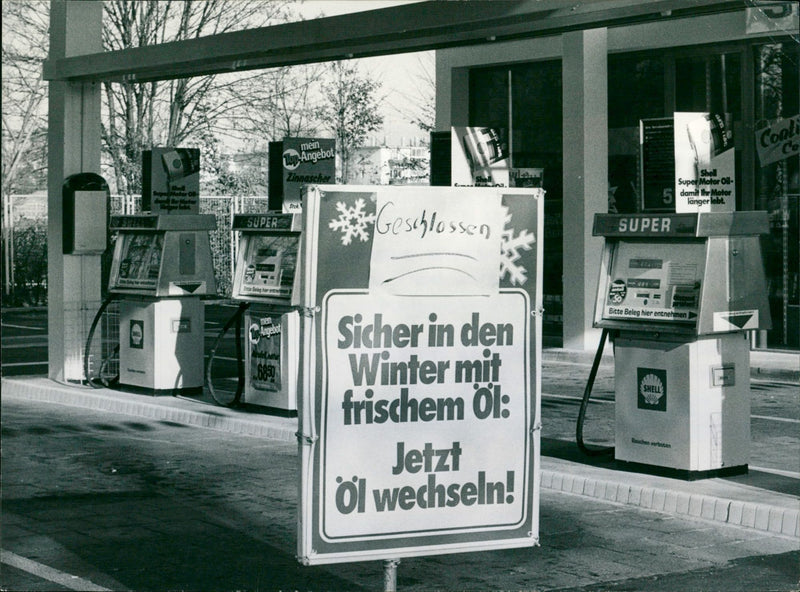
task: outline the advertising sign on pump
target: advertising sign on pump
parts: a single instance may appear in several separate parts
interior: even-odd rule
[[[287,213],[301,212],[302,187],[311,184],[335,184],[335,164],[336,160],[335,140],[331,139],[311,138],[284,138],[283,143],[282,161],[283,171],[283,211]]]

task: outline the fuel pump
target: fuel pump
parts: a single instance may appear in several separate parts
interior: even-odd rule
[[[768,233],[768,214],[760,212],[704,212],[669,214],[596,214],[593,234],[605,238],[593,326],[603,328],[601,349],[607,335],[614,335],[615,383],[615,460],[637,469],[671,473],[691,479],[747,472],[750,436],[749,330],[771,328],[759,234]],[[577,435],[580,446],[582,414]],[[589,454],[607,452],[595,449]]]
[[[301,218],[299,213],[269,212],[265,214],[235,214],[232,229],[240,233],[232,293],[232,298],[240,302],[240,306],[220,333],[212,350],[206,373],[206,384],[217,403],[229,406],[240,404],[255,405],[281,414],[294,415],[297,411],[296,396],[300,341],[300,316],[297,310],[300,303],[299,280],[299,254],[301,230]],[[215,388],[212,379],[212,368],[217,348],[225,334],[232,325],[236,326],[237,367],[238,381],[236,392],[232,395]]]
[[[112,216],[110,228],[118,233],[109,278],[109,298],[104,303],[95,319],[89,338],[100,315],[111,299],[119,299],[119,385],[130,389],[154,393],[187,394],[203,390],[204,310],[202,298],[216,296],[216,288],[208,232],[216,227],[215,216],[195,214],[168,215],[145,214],[147,215]]]

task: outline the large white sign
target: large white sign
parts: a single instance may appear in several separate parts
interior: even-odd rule
[[[315,349],[303,371],[304,396],[300,398],[302,496],[298,555],[303,563],[313,564],[528,546],[538,541],[538,436],[540,320],[530,312],[540,307],[542,193],[540,189],[330,187],[310,191],[305,202],[306,303],[313,311]]]
[[[529,306],[524,292],[515,291],[488,298],[465,298],[456,305],[438,298],[393,299],[362,293],[332,292],[324,303],[325,371],[326,377],[322,441],[322,480],[326,493],[320,500],[323,531],[328,540],[390,537],[518,526],[525,517],[528,458],[524,452],[531,421],[526,371],[529,361],[527,325]]]

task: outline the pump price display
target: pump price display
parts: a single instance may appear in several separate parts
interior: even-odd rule
[[[272,235],[250,234],[245,245],[244,264],[240,285],[240,295],[247,296],[264,296],[289,299],[291,295],[297,266],[299,234],[287,235]]]
[[[619,241],[614,252],[603,312],[605,319],[694,322],[698,315],[701,284],[704,271],[704,261],[705,249],[701,243],[651,243],[647,244]]]
[[[161,263],[163,247],[163,233],[126,233],[121,235],[119,240],[123,241],[116,285],[123,288],[155,289],[158,280]]]

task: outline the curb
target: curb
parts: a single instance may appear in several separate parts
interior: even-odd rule
[[[800,507],[795,497],[791,499],[793,507],[786,507],[788,496],[780,498],[784,505],[760,503],[668,488],[672,480],[664,479],[656,487],[635,484],[636,478],[624,473],[633,484],[601,477],[590,473],[617,476],[614,471],[579,467],[585,475],[577,475],[566,470],[547,468],[541,468],[540,487],[544,489],[686,517],[704,519],[757,530],[770,534],[800,539]],[[260,438],[289,442],[296,442],[296,427],[292,420],[268,415],[255,415],[245,420],[233,410],[182,397],[154,397],[58,383],[46,378],[20,379],[1,378],[3,398],[30,400],[111,412],[223,431]],[[557,465],[560,461],[550,457],[542,457],[542,465]],[[149,402],[150,397],[159,402]]]
[[[541,469],[541,488],[646,509],[682,516],[707,520],[758,530],[768,533],[800,539],[800,510],[770,505],[653,487],[624,484],[620,482],[583,477],[551,470]]]
[[[43,378],[21,380],[2,378],[3,397],[37,401],[111,412],[223,431],[261,438],[291,442],[296,441],[296,430],[282,424],[280,418],[264,415],[256,415],[257,419],[242,418],[233,410],[179,397],[156,397],[128,393],[112,394],[108,390],[62,384]],[[148,399],[158,399],[157,403],[149,402]],[[205,409],[198,410],[198,405]]]

